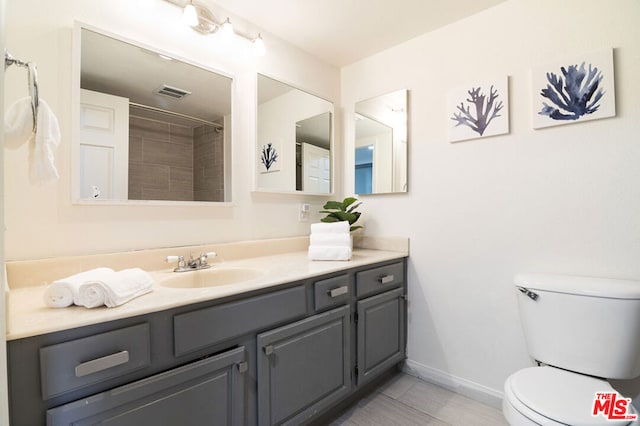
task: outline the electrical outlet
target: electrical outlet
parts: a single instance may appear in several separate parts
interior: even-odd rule
[[[309,219],[310,208],[310,204],[306,203],[304,203],[299,205],[299,222],[307,222]]]

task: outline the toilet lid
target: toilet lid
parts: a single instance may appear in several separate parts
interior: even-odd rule
[[[592,416],[596,393],[616,392],[609,383],[604,380],[582,375],[552,367],[532,367],[521,370],[512,375],[510,382],[511,389],[515,397],[526,406],[539,414],[557,422],[565,424],[592,425],[613,424],[602,415]],[[615,425],[620,426],[630,423],[617,421]]]

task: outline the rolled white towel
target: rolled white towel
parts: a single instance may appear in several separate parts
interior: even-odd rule
[[[308,258],[311,260],[336,260],[345,261],[351,259],[352,251],[350,247],[344,246],[309,246],[308,253]]]
[[[351,237],[349,233],[321,233],[317,234],[310,234],[310,246],[346,246],[351,247]]]
[[[78,298],[79,304],[88,308],[92,308],[104,305],[108,307],[116,307],[151,291],[154,281],[148,273],[139,268],[132,268],[118,271],[102,280],[95,280],[84,283],[79,287]]]
[[[323,222],[311,224],[311,234],[328,233],[350,233],[350,225],[348,221],[341,221],[339,222],[335,222],[327,223]]]
[[[115,273],[111,268],[97,268],[54,281],[45,290],[44,297],[44,301],[47,306],[57,308],[61,308],[70,306],[78,301],[78,295],[80,286],[90,280],[101,280],[110,275]]]

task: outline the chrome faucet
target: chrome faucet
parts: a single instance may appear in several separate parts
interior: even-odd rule
[[[195,259],[191,253],[189,260],[186,262],[184,256],[166,256],[166,262],[178,262],[177,266],[174,270],[174,272],[183,272],[199,270],[210,268],[211,266],[207,261],[208,258],[217,256],[216,252],[211,252],[205,253],[203,252]]]

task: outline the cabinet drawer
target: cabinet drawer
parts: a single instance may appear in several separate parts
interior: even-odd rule
[[[116,425],[120,426],[165,425],[195,426],[208,425],[245,425],[243,402],[246,365],[244,346],[236,349],[152,376],[120,387],[48,410],[46,415],[48,426],[89,425]]]
[[[40,367],[42,394],[44,400],[95,383],[123,375],[150,365],[150,352],[149,325],[145,323],[100,334],[41,348],[40,353]]]
[[[250,298],[236,302],[215,306],[174,316],[174,350],[177,357],[232,338],[254,331],[267,328],[283,322],[300,318],[307,314],[305,289],[302,285],[292,288]]]
[[[390,289],[400,286],[404,281],[404,266],[403,262],[400,262],[359,272],[356,275],[357,294],[358,298]]]
[[[315,282],[314,285],[314,306],[316,311],[324,310],[324,309],[348,303],[350,296],[349,276],[347,274]]]

